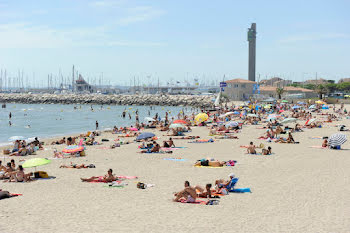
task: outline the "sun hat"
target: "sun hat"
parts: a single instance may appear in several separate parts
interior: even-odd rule
[[[230,175],[229,173],[229,177],[230,177],[234,178],[235,176],[232,172]]]

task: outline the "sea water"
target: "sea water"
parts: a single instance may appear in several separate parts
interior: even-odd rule
[[[8,139],[13,136],[21,136],[25,138],[38,137],[40,139],[73,134],[82,133],[91,130],[95,130],[95,124],[98,120],[100,131],[108,128],[135,125],[135,121],[136,112],[138,109],[139,121],[144,122],[144,117],[154,117],[156,113],[163,118],[165,117],[165,111],[169,112],[169,120],[173,117],[176,119],[180,111],[188,113],[194,110],[189,107],[159,106],[144,106],[90,105],[72,105],[50,104],[7,104],[7,108],[0,108],[0,145],[9,144]],[[126,110],[126,117],[122,118],[122,112]],[[9,119],[10,111],[13,116]],[[128,117],[130,112],[131,119]],[[9,120],[12,124],[10,127]]]

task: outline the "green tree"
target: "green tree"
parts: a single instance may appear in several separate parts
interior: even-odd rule
[[[339,84],[337,84],[337,89],[343,91],[350,91],[350,82],[343,82]]]
[[[314,84],[307,84],[303,86],[305,87],[303,88],[314,90],[316,89],[316,85]]]
[[[328,93],[327,92],[327,90],[325,86],[321,84],[319,85],[317,85],[315,89],[315,90],[318,94],[320,99],[322,99],[324,94]]]
[[[278,95],[278,99],[281,99],[281,97],[284,92],[284,88],[276,88],[276,94]]]
[[[325,85],[326,90],[328,94],[335,92],[337,89],[338,91],[338,85],[333,83],[329,83]]]

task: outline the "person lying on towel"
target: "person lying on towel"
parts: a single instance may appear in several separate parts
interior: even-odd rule
[[[195,164],[195,166],[205,166],[218,167],[222,167],[227,163],[224,161],[220,161],[212,159],[200,159],[202,160],[198,160]]]
[[[96,176],[98,177],[94,176],[89,178],[82,178],[80,179],[84,182],[102,182],[106,183],[111,182],[118,180],[118,178],[114,175],[113,174],[113,170],[111,169],[109,169],[107,173],[107,175],[103,176]]]

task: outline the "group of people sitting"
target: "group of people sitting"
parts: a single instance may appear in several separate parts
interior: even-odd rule
[[[28,143],[24,140],[16,140],[14,143],[13,149],[12,150],[8,150],[7,153],[9,153],[9,156],[23,156],[35,154],[36,151],[42,149],[43,149],[41,141],[40,143],[37,137],[32,142]]]
[[[250,154],[257,154],[257,150],[256,152],[257,147],[255,146],[253,142],[252,143],[251,141],[247,147],[247,153]],[[261,148],[261,154],[264,155],[271,155],[272,153],[272,148],[269,146],[267,149],[263,148]]]
[[[2,161],[0,159],[0,179],[3,180],[5,181],[3,182],[27,182],[32,181],[34,180],[30,178],[33,174],[32,172],[30,173],[25,174],[24,172],[24,168],[20,164],[16,169],[15,161],[13,160],[10,161],[12,162],[7,163],[6,167],[2,165]]]
[[[192,203],[196,202],[197,197],[198,198],[209,198],[218,197],[222,195],[227,195],[234,187],[234,186],[238,180],[232,172],[229,176],[229,180],[224,181],[226,180],[221,179],[215,181],[215,187],[213,190],[212,185],[213,184],[206,184],[205,188],[204,188],[200,186],[191,186],[189,181],[185,181],[184,185],[184,189],[174,194],[175,198],[174,199],[175,202],[183,202]]]

